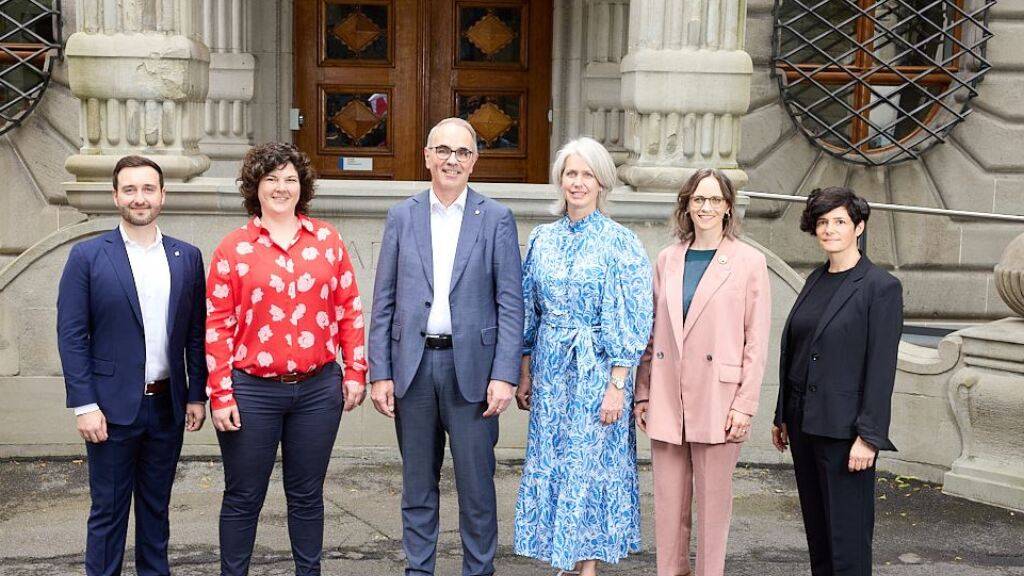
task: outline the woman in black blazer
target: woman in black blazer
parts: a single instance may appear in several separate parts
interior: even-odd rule
[[[780,388],[771,441],[780,452],[791,446],[813,576],[870,576],[874,513],[875,459],[878,450],[896,450],[888,437],[898,346],[902,329],[902,288],[898,279],[876,265],[858,250],[857,239],[863,233],[870,211],[868,203],[847,188],[835,187],[812,191],[802,216],[800,229],[816,236],[829,261],[810,274],[789,316],[782,336],[780,366]]]

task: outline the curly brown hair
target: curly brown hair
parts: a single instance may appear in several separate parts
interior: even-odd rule
[[[261,205],[258,196],[258,189],[261,179],[269,173],[290,163],[294,166],[298,174],[300,183],[300,194],[296,209],[296,215],[308,213],[308,207],[315,194],[316,174],[311,165],[309,157],[292,144],[280,142],[269,142],[252,148],[246,153],[237,180],[243,200],[243,205],[250,216],[262,216]]]
[[[694,226],[688,212],[691,197],[702,180],[709,177],[714,178],[718,183],[722,194],[726,201],[728,214],[724,217],[723,226],[725,235],[731,238],[738,236],[740,232],[739,220],[735,216],[734,209],[737,195],[735,187],[729,178],[720,169],[704,168],[696,171],[682,186],[677,198],[677,203],[673,218],[674,235],[682,242],[688,242],[694,239]]]

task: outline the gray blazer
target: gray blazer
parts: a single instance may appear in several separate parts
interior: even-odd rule
[[[514,217],[508,208],[469,188],[457,246],[449,296],[452,317],[454,358],[459,390],[468,402],[483,402],[490,379],[517,384],[521,362],[524,315],[518,235]],[[369,338],[369,381],[394,380],[396,397],[403,397],[419,367],[425,345],[425,331],[433,294],[433,271],[429,195],[428,189],[389,209],[377,264]]]

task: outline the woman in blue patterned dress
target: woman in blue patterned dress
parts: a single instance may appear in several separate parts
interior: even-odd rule
[[[516,510],[515,553],[544,560],[562,571],[590,576],[597,574],[597,562],[615,563],[641,546],[635,431],[631,410],[633,391],[632,368],[637,365],[648,341],[652,324],[651,267],[643,246],[634,233],[603,214],[605,198],[615,182],[615,166],[608,152],[596,141],[583,137],[566,144],[558,153],[550,174],[561,195],[557,205],[558,221],[537,227],[530,236],[523,277],[526,319],[522,376],[516,395],[519,407],[531,411],[527,451]]]

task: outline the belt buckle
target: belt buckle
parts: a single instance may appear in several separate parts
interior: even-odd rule
[[[156,381],[150,381],[145,383],[144,390],[144,396],[153,396],[157,393],[153,392],[150,392],[150,386],[154,385]]]
[[[301,375],[297,373],[287,373],[289,374],[284,374],[279,377],[280,381],[285,384],[293,385],[301,382]]]

